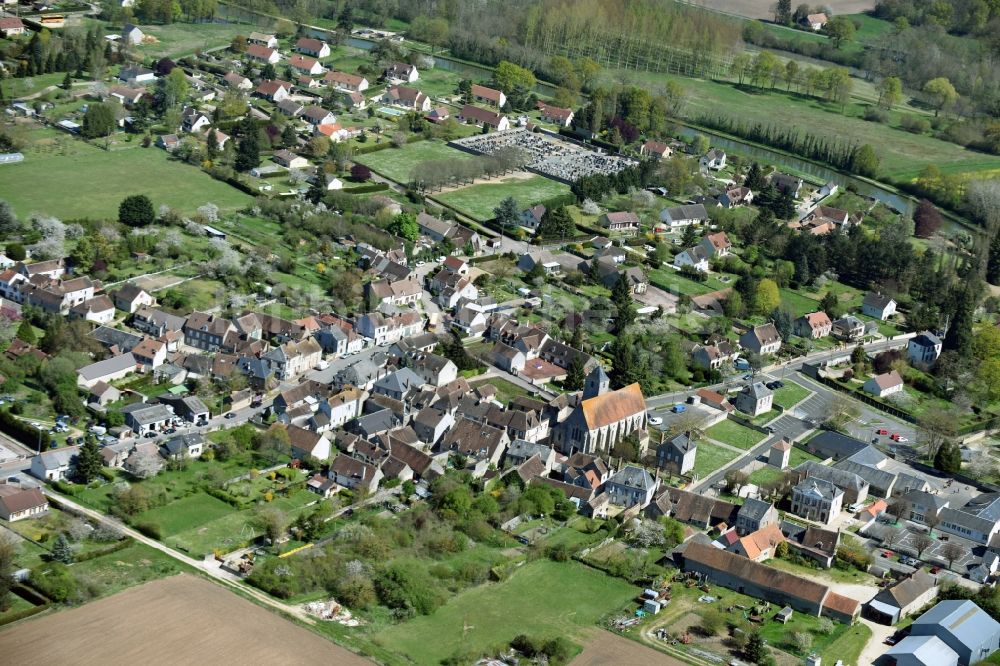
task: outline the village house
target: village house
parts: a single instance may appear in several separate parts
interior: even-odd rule
[[[693,364],[698,367],[708,370],[718,370],[735,358],[736,352],[729,343],[725,341],[721,341],[718,345],[696,345],[691,355]]]
[[[218,351],[222,346],[227,335],[236,330],[233,324],[230,320],[211,314],[194,311],[187,319],[183,328],[185,344],[206,351]]]
[[[668,158],[672,155],[673,151],[667,144],[652,140],[647,140],[641,145],[639,152],[641,156],[648,157],[652,157],[658,159]]]
[[[168,333],[178,332],[183,330],[185,323],[185,319],[162,310],[147,306],[140,306],[134,312],[131,322],[131,327],[156,339]],[[124,311],[123,305],[131,305],[126,301],[120,301],[116,293],[116,306]]]
[[[267,80],[260,83],[255,90],[256,95],[272,102],[277,103],[285,99],[290,95],[292,88],[292,84],[284,81],[276,80]]]
[[[72,307],[69,312],[70,318],[81,318],[85,320],[100,324],[106,324],[112,322],[115,317],[115,307],[111,300],[108,296],[101,294]]]
[[[768,465],[778,469],[783,470],[789,466],[790,455],[792,447],[792,443],[783,436],[779,441],[775,442],[770,448],[768,452]]]
[[[46,514],[49,506],[46,497],[38,487],[23,488],[18,485],[8,484],[0,484],[0,518],[9,522],[15,522],[19,520],[35,518]]]
[[[291,118],[297,118],[303,114],[305,107],[298,102],[290,98],[287,98],[282,100],[275,105],[278,111],[284,115]]]
[[[709,217],[706,209],[703,204],[693,204],[663,209],[660,213],[659,220],[670,229],[675,229],[679,227],[695,224],[703,224],[709,222]]]
[[[131,23],[125,23],[122,30],[121,38],[124,43],[134,46],[141,45],[145,37],[144,33],[138,27]]]
[[[729,255],[732,248],[732,243],[725,232],[721,232],[706,234],[699,245],[708,253],[709,258],[721,258]]]
[[[902,378],[897,371],[893,370],[892,371],[872,377],[864,383],[863,388],[865,392],[880,398],[886,397],[904,391],[904,383]]]
[[[493,89],[481,85],[471,84],[471,96],[474,102],[480,103],[498,108],[502,108],[506,103],[506,97],[502,91]]]
[[[672,260],[672,264],[679,269],[687,267],[696,271],[705,273],[709,272],[710,267],[709,262],[710,256],[708,252],[703,246],[699,244],[678,253]]]
[[[811,521],[826,524],[832,523],[840,514],[845,492],[831,482],[815,477],[809,477],[792,488],[792,497],[791,512],[795,515]]]
[[[488,127],[496,131],[503,131],[509,129],[510,126],[508,117],[497,112],[485,109],[468,104],[465,104],[456,116],[457,120],[466,124],[470,124],[480,127]]]
[[[277,49],[278,43],[277,35],[252,31],[249,35],[247,39],[248,44],[254,44]]]
[[[743,205],[748,205],[752,203],[754,199],[754,194],[749,188],[741,186],[729,188],[718,197],[718,201],[723,207],[728,209]]]
[[[393,63],[386,68],[384,74],[385,78],[391,83],[399,83],[404,82],[415,83],[419,78],[419,73],[416,67],[412,65],[404,63]]]
[[[942,350],[942,339],[930,331],[924,331],[908,341],[907,352],[907,356],[909,363],[915,367],[926,370],[932,367],[940,355]]]
[[[167,346],[164,342],[158,339],[146,338],[133,348],[131,352],[135,360],[138,369],[143,372],[152,370],[157,368],[166,362]]]
[[[574,113],[572,109],[553,106],[538,100],[537,107],[540,113],[540,118],[542,122],[554,124],[561,127],[569,127],[574,117]]]
[[[27,28],[23,22],[19,17],[6,16],[0,18],[0,35],[8,39],[17,36],[22,35],[27,33]]]
[[[297,72],[301,74],[312,76],[316,76],[324,72],[325,69],[315,58],[299,54],[295,54],[288,58],[288,66]]]
[[[196,133],[209,126],[211,122],[210,118],[193,107],[185,107],[182,113],[182,123],[181,127],[182,131],[189,133]]]
[[[245,53],[246,57],[253,61],[273,65],[278,63],[280,59],[280,55],[276,49],[257,44],[249,44]]]
[[[378,487],[379,483],[384,476],[382,471],[377,467],[342,453],[339,453],[330,465],[329,476],[339,485],[353,490],[362,489],[367,492],[374,492]]]
[[[825,312],[818,311],[803,315],[793,321],[793,334],[800,337],[812,339],[820,339],[829,335],[832,331],[833,325],[829,317]]]
[[[605,490],[609,497],[610,503],[628,508],[638,505],[644,508],[650,503],[659,486],[659,479],[652,476],[642,467],[628,465],[610,477],[605,486]]]
[[[126,353],[85,366],[77,370],[77,386],[87,389],[102,381],[108,383],[125,377],[137,371],[137,365],[135,359],[131,353]]]
[[[90,389],[88,393],[87,404],[103,407],[120,399],[120,391],[116,388],[102,381],[97,381]]]
[[[694,468],[697,452],[697,442],[689,431],[677,435],[669,439],[657,448],[657,466],[661,469],[672,468],[675,475],[685,475]]]
[[[742,348],[760,355],[776,354],[780,350],[782,341],[779,333],[773,323],[768,323],[763,325],[754,327],[739,337],[739,343]]]
[[[329,57],[331,53],[329,45],[321,40],[303,37],[298,39],[295,45],[295,50],[303,54],[316,58],[324,58]]]
[[[746,535],[760,530],[770,525],[777,525],[779,521],[779,514],[776,508],[771,503],[752,498],[747,498],[737,512],[735,526],[739,535]]]
[[[765,386],[762,382],[757,381],[746,385],[737,395],[734,404],[735,408],[740,411],[753,417],[761,415],[771,411],[773,404],[773,392]]]
[[[141,288],[132,283],[126,283],[113,293],[114,305],[118,309],[131,314],[144,307],[151,307],[155,305],[156,299],[150,294]]]
[[[438,451],[446,451],[458,453],[476,462],[481,462],[497,467],[510,442],[510,438],[505,430],[471,420],[465,417],[460,417],[452,428],[445,434],[438,447]]]
[[[205,441],[203,436],[199,433],[190,433],[171,437],[163,442],[160,446],[160,453],[166,460],[176,460],[195,459],[200,458],[205,449]]]
[[[700,164],[703,168],[718,171],[725,168],[727,161],[727,157],[726,152],[720,149],[714,148],[708,151],[700,160]]]
[[[335,88],[352,92],[363,92],[369,88],[369,82],[365,77],[344,72],[330,70],[324,77],[324,81]]]
[[[377,311],[371,313],[367,313],[358,318],[355,329],[358,334],[374,341],[374,345],[381,346],[388,345],[403,338],[418,334],[423,328],[425,322],[418,311],[406,311],[395,314],[387,314]]]
[[[762,562],[774,556],[778,544],[787,542],[778,525],[770,524],[739,538],[728,547],[729,551],[755,562]]]
[[[812,14],[809,14],[799,20],[801,25],[815,31],[819,31],[825,27],[828,22],[828,18],[825,13],[816,13]]]
[[[75,468],[78,447],[67,447],[43,452],[32,457],[29,472],[35,477],[44,481],[64,481],[72,475]]]
[[[240,74],[232,71],[223,76],[223,81],[226,86],[237,90],[248,91],[253,89],[253,84],[250,79]]]
[[[866,329],[864,322],[852,315],[846,315],[833,322],[831,329],[833,336],[840,340],[849,341],[857,340],[865,335]]]
[[[336,116],[331,112],[321,107],[313,105],[306,108],[302,115],[302,119],[309,124],[314,126],[331,125],[336,123]]]
[[[311,457],[324,462],[330,459],[332,448],[331,442],[324,435],[292,425],[286,426],[293,457],[301,460]],[[280,428],[285,426],[271,426]]]
[[[130,108],[136,104],[145,94],[145,90],[140,88],[132,88],[127,86],[113,85],[108,89],[108,96],[118,101],[123,107]]]
[[[308,167],[310,163],[307,159],[285,149],[275,151],[272,158],[275,163],[290,170],[295,169],[303,169]]]
[[[778,172],[774,172],[770,177],[769,181],[780,193],[789,195],[796,200],[799,196],[803,183],[801,178]]]
[[[174,414],[171,408],[161,403],[149,404],[140,402],[128,405],[121,410],[125,417],[125,424],[131,428],[138,436],[142,436],[150,432],[154,433],[166,429],[172,421]]]
[[[598,220],[598,224],[612,233],[629,236],[633,236],[637,234],[640,228],[640,221],[638,216],[634,213],[626,211],[609,212],[602,215]]]
[[[867,316],[883,321],[888,319],[896,313],[897,305],[896,301],[892,298],[880,292],[870,292],[865,295],[862,305],[862,313]]]

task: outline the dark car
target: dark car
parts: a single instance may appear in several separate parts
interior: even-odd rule
[[[234,412],[230,412],[225,415],[225,419],[231,419],[236,418],[236,413]]]

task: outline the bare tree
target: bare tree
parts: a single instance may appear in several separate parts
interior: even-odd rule
[[[890,526],[886,526],[882,536],[882,543],[884,547],[893,549],[899,541],[903,534],[903,530]]]
[[[922,558],[924,552],[936,542],[929,534],[920,533],[915,536],[914,541],[914,546],[917,551],[918,558]]]
[[[951,569],[955,560],[960,559],[965,554],[965,550],[962,546],[955,542],[948,542],[942,549],[941,554],[948,562],[949,569]]]
[[[918,435],[921,441],[925,444],[928,457],[932,459],[941,445],[952,439],[955,435],[955,418],[953,413],[933,406],[925,411],[918,424]]]
[[[930,535],[933,535],[934,528],[940,523],[940,517],[935,513],[931,509],[925,516],[923,522],[928,526]]]
[[[904,521],[909,519],[912,509],[912,503],[905,499],[901,498],[896,498],[889,504],[889,513],[896,517],[898,521]]]
[[[731,470],[725,474],[725,479],[729,492],[734,495],[738,495],[740,490],[748,481],[748,475],[744,472],[740,470]]]

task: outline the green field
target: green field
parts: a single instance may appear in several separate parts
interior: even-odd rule
[[[785,381],[783,387],[774,392],[773,403],[786,410],[789,409],[800,401],[804,399],[810,394],[809,390],[796,383],[789,381]]]
[[[640,590],[627,583],[575,562],[563,563],[542,560],[525,565],[505,582],[480,586],[461,593],[435,612],[383,630],[376,637],[377,643],[399,654],[406,654],[414,664],[436,664],[456,653],[490,648],[507,643],[520,633],[549,638],[559,635],[582,644],[588,630],[600,617],[624,604]],[[462,629],[471,626],[467,633]]]
[[[135,48],[141,55],[147,57],[156,57],[169,56],[174,58],[192,55],[197,52],[230,44],[234,36],[238,34],[246,35],[251,28],[244,25],[216,23],[175,23],[168,25],[140,25],[140,29],[149,37],[155,39],[155,43],[146,42]],[[120,32],[119,28],[108,28],[107,33],[112,34]]]
[[[496,399],[505,404],[516,397],[525,396],[530,396],[531,394],[528,390],[511,382],[501,378],[492,378],[483,383],[493,386],[497,392]]]
[[[356,161],[365,165],[385,177],[400,183],[407,183],[411,178],[411,173],[416,166],[423,162],[434,160],[464,160],[475,159],[470,155],[450,147],[443,142],[435,140],[426,140],[407,144],[400,148],[392,148],[357,156]]]
[[[816,312],[819,308],[819,303],[812,299],[788,288],[780,288],[781,305],[791,312],[792,316],[796,318],[808,313]]]
[[[766,434],[745,426],[731,419],[726,419],[707,429],[705,435],[714,440],[744,450],[748,450],[765,438]]]
[[[688,95],[685,116],[694,120],[702,115],[735,114],[746,123],[778,124],[799,128],[818,139],[845,141],[845,137],[854,142],[872,144],[882,159],[880,176],[898,180],[910,180],[916,177],[924,166],[931,163],[938,165],[944,173],[978,173],[984,176],[1000,171],[1000,157],[983,154],[929,136],[913,134],[892,126],[866,121],[860,118],[867,103],[849,102],[843,113],[839,104],[778,89],[766,92],[746,88],[742,89],[731,83],[671,76],[655,73],[609,70],[606,75],[610,79],[638,85],[657,86],[672,80],[681,85]],[[898,124],[899,114],[894,112],[892,122]]]
[[[71,570],[75,577],[86,581],[88,590],[96,596],[106,596],[130,587],[182,571],[190,571],[188,567],[165,553],[140,543],[135,543],[122,550],[89,560],[73,564]]]
[[[173,502],[165,506],[150,510],[136,516],[135,523],[151,523],[159,526],[162,536],[167,537],[197,527],[234,512],[233,507],[219,499],[202,492],[198,492]]]
[[[154,209],[164,204],[190,214],[209,201],[224,211],[236,210],[251,204],[252,198],[230,186],[215,180],[195,167],[168,159],[167,152],[151,147],[144,150],[136,143],[124,149],[107,152],[68,135],[49,131],[39,131],[31,135],[38,140],[26,150],[24,162],[4,166],[0,180],[0,198],[8,201],[19,216],[26,217],[33,212],[49,214],[63,219],[94,218],[115,218],[120,201],[129,194],[146,194],[153,200]]]
[[[534,175],[528,178],[509,178],[504,180],[479,184],[450,191],[443,194],[432,195],[433,199],[448,205],[473,218],[482,221],[494,218],[493,211],[502,200],[508,197],[514,197],[522,209],[551,198],[570,193],[570,188],[566,185],[542,176]]]
[[[726,465],[736,458],[740,454],[709,442],[702,441],[698,444],[695,465],[692,472],[700,479],[704,478]]]

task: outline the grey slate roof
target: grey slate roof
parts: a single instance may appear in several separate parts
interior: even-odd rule
[[[102,344],[109,347],[116,344],[122,352],[126,352],[130,351],[142,341],[142,336],[104,326],[100,326],[90,333],[89,335]]]
[[[864,489],[867,481],[856,473],[846,470],[828,466],[812,461],[805,461],[796,468],[797,472],[805,474],[808,478],[816,478],[828,481],[843,489],[851,489],[859,492]]]
[[[611,477],[607,482],[630,488],[635,488],[645,491],[654,487],[656,483],[654,479],[645,469],[629,465],[624,468]]]
[[[842,492],[836,485],[826,480],[814,477],[810,477],[802,481],[795,487],[795,491],[805,495],[831,500]]]
[[[113,373],[123,371],[136,366],[136,362],[134,356],[129,352],[112,358],[97,362],[81,368],[78,371],[79,376],[88,381]]]
[[[822,458],[833,458],[837,460],[848,458],[870,445],[865,442],[833,431],[822,431],[805,444],[805,448],[809,451],[817,454]]]
[[[752,498],[747,498],[738,512],[738,517],[758,521],[765,517],[768,511],[772,508],[773,504]]]

